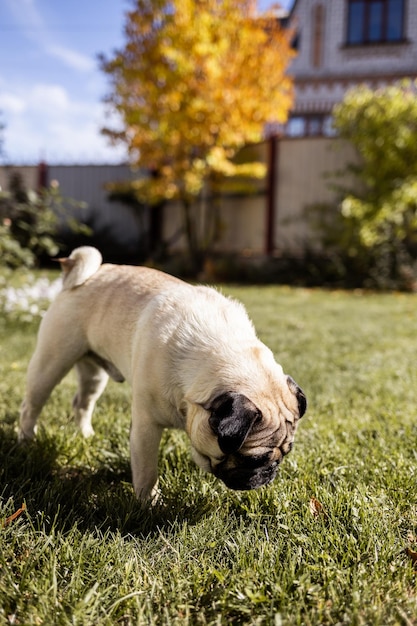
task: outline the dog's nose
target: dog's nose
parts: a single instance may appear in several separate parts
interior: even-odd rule
[[[288,385],[291,390],[295,395],[297,399],[298,405],[299,415],[300,419],[305,413],[307,408],[307,400],[305,395],[301,388],[297,384],[292,378],[291,376],[287,376],[287,381]]]

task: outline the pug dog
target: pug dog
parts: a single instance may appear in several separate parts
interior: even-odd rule
[[[284,456],[291,451],[299,418],[305,413],[307,404],[303,391],[275,360],[271,350],[260,341],[242,304],[207,286],[193,286],[158,270],[142,267],[103,264],[100,252],[88,245],[74,250],[68,258],[59,259],[63,272],[63,287],[41,322],[35,351],[28,366],[26,391],[20,413],[19,440],[34,438],[38,417],[52,390],[74,366],[77,374],[78,388],[73,401],[74,418],[86,438],[94,433],[91,422],[94,406],[110,377],[118,382],[128,381],[132,390],[132,407],[130,437],[132,479],[135,492],[140,500],[147,501],[154,496],[158,475],[158,450],[163,429],[173,427],[185,430],[191,442],[193,458],[200,467],[213,474],[234,490],[255,489],[272,481]]]

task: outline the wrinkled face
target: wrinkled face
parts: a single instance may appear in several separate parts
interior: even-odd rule
[[[193,457],[198,465],[221,479],[229,488],[237,490],[251,490],[270,483],[275,477],[282,459],[291,450],[298,421],[306,411],[307,403],[305,395],[289,375],[285,380],[285,387],[279,398],[273,401],[267,397],[258,400],[259,407],[242,393],[224,392],[202,408],[209,413],[208,420],[200,421],[199,428],[190,434],[193,445]]]

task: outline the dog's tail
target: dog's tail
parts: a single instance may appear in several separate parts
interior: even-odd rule
[[[84,246],[74,249],[69,257],[56,259],[56,261],[60,262],[63,273],[63,290],[71,289],[81,285],[98,270],[102,262],[102,255],[96,248],[89,246]]]

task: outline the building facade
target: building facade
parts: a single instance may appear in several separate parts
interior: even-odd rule
[[[382,87],[405,78],[417,79],[417,0],[295,0],[287,20],[288,25],[294,32],[294,43],[297,53],[289,69],[289,74],[293,76],[295,88],[295,102],[286,129],[286,135],[293,136],[332,135],[331,114],[334,105],[342,100],[347,90],[359,84],[365,84],[373,88]]]

